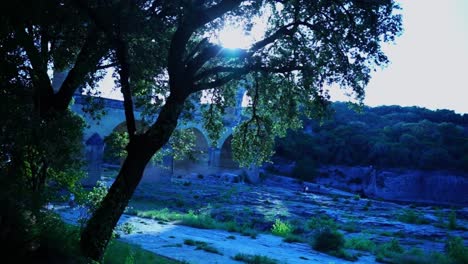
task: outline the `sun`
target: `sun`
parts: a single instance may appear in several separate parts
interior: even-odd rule
[[[247,35],[241,27],[231,26],[226,26],[218,33],[218,37],[217,39],[220,45],[224,47],[224,48],[233,49],[247,49],[252,45],[253,41],[252,37],[249,35]]]

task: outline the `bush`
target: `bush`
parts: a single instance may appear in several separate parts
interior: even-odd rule
[[[336,230],[338,227],[337,223],[330,217],[326,215],[321,215],[323,216],[319,216],[313,217],[309,220],[307,224],[308,228],[312,230],[316,230],[327,229]]]
[[[401,213],[397,215],[397,220],[398,220],[405,223],[416,224],[427,224],[430,222],[422,216],[422,214],[414,210],[410,209],[406,209],[401,212]]]
[[[292,177],[296,178],[302,181],[314,181],[317,174],[317,167],[316,162],[309,158],[306,159],[302,159],[296,162],[296,164],[292,172]]]
[[[376,252],[376,257],[377,261],[382,261],[387,258],[393,258],[404,252],[404,250],[396,239],[392,239],[389,243],[385,243],[377,247]]]
[[[468,248],[464,246],[462,237],[449,237],[446,242],[445,247],[445,251],[446,253],[455,263],[460,264],[467,264],[468,262]]]
[[[449,215],[448,229],[453,230],[457,229],[456,216],[456,212],[452,209]]]
[[[223,255],[219,250],[213,247],[206,242],[193,240],[191,239],[186,239],[185,241],[184,239],[184,244],[191,246],[195,246],[196,248],[196,250],[202,250],[206,252],[211,253],[222,255]]]
[[[346,240],[345,245],[346,249],[347,248],[359,250],[373,252],[375,249],[376,248],[376,244],[368,238],[361,236],[357,237],[354,237]]]
[[[117,229],[121,231],[125,234],[127,235],[132,234],[135,230],[135,226],[132,224],[128,222],[127,222],[123,224],[118,226]]]
[[[272,234],[283,237],[287,237],[289,235],[293,232],[293,228],[290,224],[286,222],[282,222],[280,219],[276,219],[271,229]]]
[[[313,249],[323,252],[340,251],[344,246],[345,242],[343,234],[342,234],[335,230],[332,230],[327,228],[316,232],[316,233],[314,237],[314,241],[312,245]]]

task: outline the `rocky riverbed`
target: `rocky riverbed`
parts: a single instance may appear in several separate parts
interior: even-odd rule
[[[423,254],[444,251],[444,246],[448,236],[458,236],[468,243],[468,208],[460,207],[456,208],[403,204],[362,198],[355,194],[329,188],[316,184],[303,184],[293,179],[279,176],[271,176],[254,185],[239,182],[235,183],[230,178],[219,175],[211,175],[207,176],[193,174],[176,177],[170,182],[149,183],[141,184],[120,223],[132,226],[131,232],[120,232],[122,240],[141,245],[144,248],[162,255],[192,263],[240,263],[232,259],[237,254],[263,255],[276,260],[280,263],[347,263],[346,261],[316,251],[308,244],[315,231],[310,226],[319,220],[343,233],[347,240],[364,240],[379,245],[396,241],[406,251],[416,249]],[[149,212],[164,209],[168,212],[206,216],[211,220],[221,223],[229,222],[250,229],[255,235],[247,236],[239,233],[216,229],[202,229],[180,225],[178,221],[142,218],[137,216]],[[271,235],[272,225],[278,220],[287,223],[294,229],[294,234],[301,238],[298,242],[290,243],[285,242],[282,237]],[[358,257],[358,263],[376,263],[376,250],[354,248],[348,245],[348,251]],[[188,240],[202,242],[216,249],[217,253],[199,250],[194,246],[184,242]],[[455,226],[450,226],[450,221],[455,221]],[[65,209],[61,215],[67,214]],[[74,218],[72,213],[68,218]]]

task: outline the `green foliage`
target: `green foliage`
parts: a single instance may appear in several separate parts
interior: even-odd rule
[[[135,226],[128,222],[125,223],[117,227],[117,229],[122,231],[124,234],[128,235],[133,233],[135,229]]]
[[[127,132],[123,132],[113,131],[113,132],[106,137],[105,137],[104,141],[106,145],[106,147],[104,151],[104,160],[110,163],[119,163],[114,161],[119,161],[125,157],[126,157],[127,153],[125,149],[125,148],[129,141],[129,137]]]
[[[187,239],[183,241],[185,245],[194,246],[196,247],[196,250],[202,250],[206,252],[222,255],[223,255],[220,251],[207,243],[202,241],[196,241],[191,239]]]
[[[448,227],[450,230],[454,230],[457,229],[456,217],[456,213],[455,210],[452,209],[450,212],[449,217],[448,223]]]
[[[257,255],[253,255],[238,253],[240,254],[236,254],[233,258],[234,260],[243,262],[249,264],[277,264],[278,262],[277,260],[273,259],[270,258],[266,256]]]
[[[163,257],[146,250],[145,250],[138,246],[125,243],[117,240],[110,241],[110,243],[104,255],[103,263],[106,264],[128,264],[126,263],[151,264],[155,263],[162,264],[176,264],[180,263],[180,262]]]
[[[181,130],[175,130],[168,144],[170,148],[161,149],[152,157],[151,162],[154,164],[160,164],[165,156],[172,155],[175,160],[181,160],[185,158],[194,159],[197,153],[194,149],[195,143],[195,135],[192,129],[185,129]],[[126,132],[114,131],[105,138],[106,148],[105,147],[104,157],[107,162],[116,163],[115,161],[123,159],[127,156],[126,146],[128,145],[129,141],[128,133]]]
[[[387,262],[397,264],[449,264],[453,263],[446,255],[436,252],[426,253],[419,249],[415,248],[400,254],[396,254],[391,258],[387,260]]]
[[[83,191],[77,198],[77,202],[85,207],[86,210],[81,212],[83,213],[79,217],[78,221],[82,228],[89,218],[98,208],[105,196],[107,195],[108,189],[104,182],[98,181],[91,191],[87,191],[89,192]]]
[[[330,228],[326,228],[316,232],[314,236],[314,240],[312,245],[313,249],[318,250],[316,251],[326,252],[339,251],[344,247],[345,241],[343,234],[339,233],[338,231],[329,229]]]
[[[393,238],[390,242],[385,243],[378,246],[377,247],[375,253],[376,251],[376,260],[378,261],[382,261],[386,259],[395,257],[404,252],[404,250],[396,239]]]
[[[372,252],[376,249],[376,245],[373,241],[366,237],[362,236],[355,236],[357,237],[352,237],[348,239],[347,238],[344,246],[347,248],[359,250]]]
[[[338,224],[330,217],[326,215],[322,215],[320,216],[316,216],[311,218],[307,223],[308,228],[312,230],[317,230],[328,229],[335,230],[338,228]]]
[[[460,237],[455,237],[449,236],[445,244],[445,251],[448,257],[449,256],[455,263],[460,264],[464,264],[468,263],[468,247],[466,247],[465,248],[463,239]]]
[[[392,11],[399,8],[392,0],[369,6],[358,1],[345,0],[342,4],[332,1],[303,1],[287,2],[280,12],[268,1],[240,1],[236,4],[183,1],[183,8],[173,1],[133,2],[93,1],[78,8],[73,1],[42,1],[31,3],[20,0],[14,8],[7,6],[1,10],[2,26],[0,33],[0,93],[1,117],[8,117],[8,122],[1,121],[1,174],[17,179],[16,183],[19,188],[29,188],[37,194],[43,191],[44,186],[68,184],[75,179],[71,163],[80,156],[70,142],[81,141],[82,137],[68,128],[79,123],[73,117],[64,119],[60,109],[66,107],[72,94],[80,87],[89,95],[99,95],[97,82],[102,79],[107,66],[102,64],[118,65],[114,79],[125,95],[125,82],[131,81],[131,96],[135,96],[135,106],[143,108],[144,123],[151,123],[158,118],[159,122],[147,135],[155,135],[152,140],[147,140],[149,151],[159,151],[158,141],[168,139],[178,122],[180,112],[170,108],[171,104],[178,109],[185,103],[180,119],[191,119],[194,107],[192,101],[204,91],[214,90],[220,92],[220,104],[229,105],[235,92],[228,87],[238,87],[243,81],[253,100],[251,109],[247,110],[242,123],[236,127],[232,144],[235,159],[243,166],[262,163],[272,155],[275,136],[284,136],[287,130],[301,127],[299,112],[310,116],[324,112],[329,96],[324,87],[334,83],[353,92],[357,100],[363,101],[364,88],[369,81],[373,67],[386,65],[388,60],[381,48],[380,42],[393,41],[401,31],[401,16]],[[233,53],[209,41],[204,37],[217,31],[228,17],[250,25],[265,9],[271,9],[266,41],[250,50],[237,50]],[[53,93],[48,73],[51,69],[57,71],[72,69],[57,93]],[[320,23],[320,33],[314,27],[296,26],[299,21]],[[191,144],[171,143],[173,150],[185,152]],[[22,198],[40,209],[44,199]],[[207,127],[219,131],[220,121]],[[109,22],[99,27],[94,26],[101,20]],[[93,112],[92,103],[84,105]],[[288,29],[277,32],[286,34],[272,34],[278,29]],[[169,115],[159,115],[166,109]],[[115,208],[103,208],[109,213]],[[339,18],[329,20],[328,15]],[[102,218],[112,218],[112,213]],[[163,104],[169,107],[161,110]],[[345,19],[351,16],[357,19]]]
[[[413,224],[428,224],[429,222],[421,213],[412,209],[405,209],[397,215],[397,219],[402,222]]]
[[[312,128],[313,134],[307,134],[303,132],[289,132],[285,139],[277,139],[276,150],[277,155],[290,160],[311,159],[320,164],[369,165],[381,167],[397,167],[421,169],[442,169],[466,171],[468,156],[468,134],[466,128],[468,124],[465,117],[450,111],[432,111],[427,109],[414,107],[385,106],[372,108],[364,106],[360,113],[355,112],[344,103],[334,103],[332,107],[334,111],[334,118],[323,122],[312,120],[305,121]]]
[[[276,219],[271,229],[272,234],[283,237],[287,237],[293,232],[293,228],[292,225],[286,222],[281,221],[280,219]]]

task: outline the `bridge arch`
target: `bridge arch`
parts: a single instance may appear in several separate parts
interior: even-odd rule
[[[204,131],[199,128],[195,127],[187,127],[182,129],[193,131],[195,138],[193,153],[194,155],[187,157],[182,160],[174,160],[174,172],[178,174],[187,173],[204,173],[207,168],[209,164],[210,156],[210,152],[209,141],[205,135]]]

